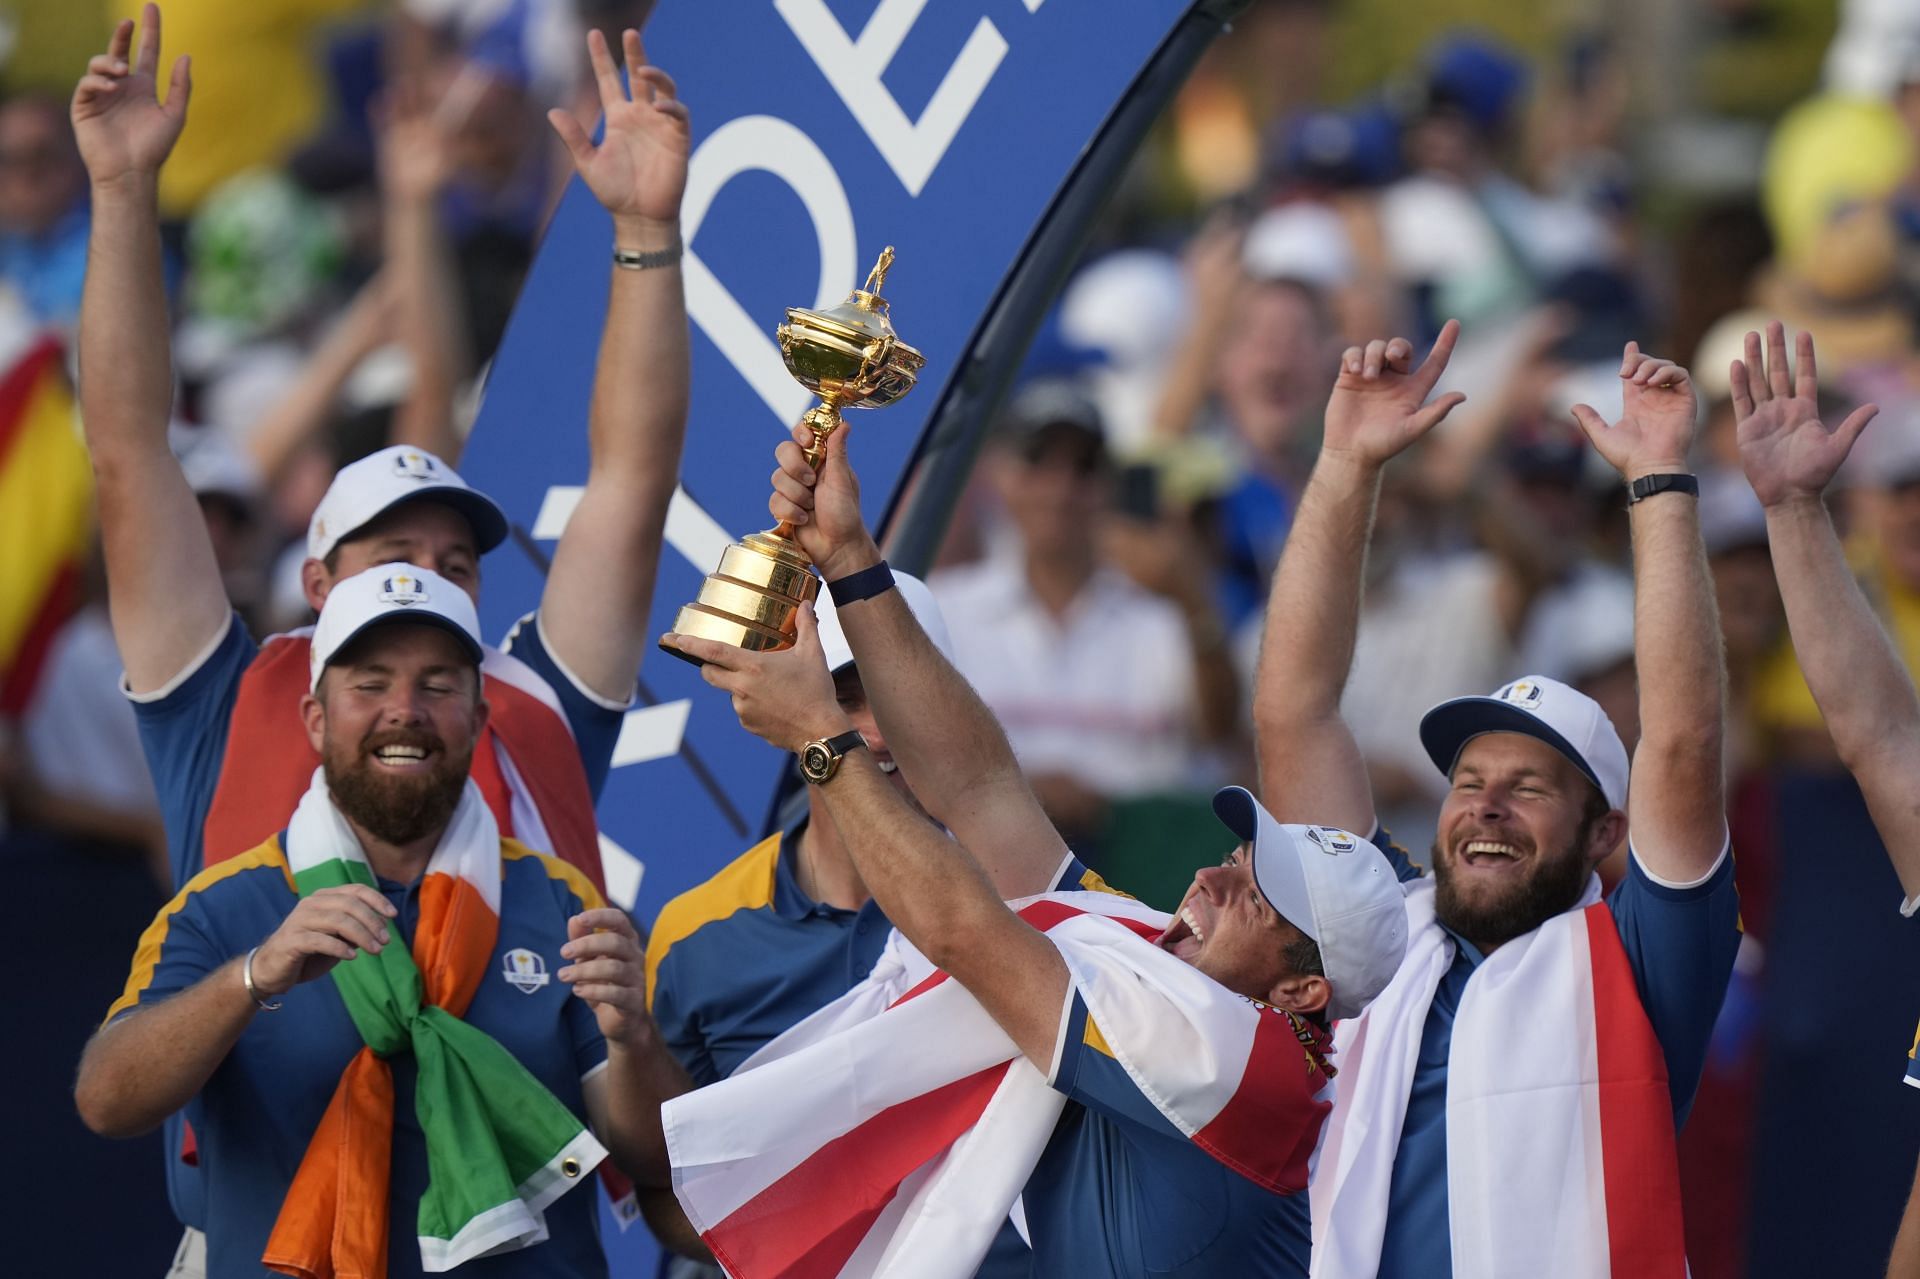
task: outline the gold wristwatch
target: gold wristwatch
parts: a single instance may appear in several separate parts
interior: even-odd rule
[[[810,785],[820,785],[830,780],[837,772],[846,753],[867,744],[859,732],[851,730],[834,737],[807,742],[798,752],[799,767],[804,780]]]

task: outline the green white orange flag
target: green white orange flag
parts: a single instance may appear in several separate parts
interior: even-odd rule
[[[417,1231],[423,1269],[440,1273],[475,1258],[545,1240],[544,1210],[600,1163],[606,1152],[581,1121],[494,1039],[461,1019],[488,967],[498,934],[501,868],[497,823],[470,780],[420,886],[420,916],[411,952],[396,944],[337,965],[330,973],[366,1045],[345,1071],[281,1209],[262,1262],[274,1270],[311,1279],[384,1279],[388,1244],[389,1171],[395,1093],[387,1058],[410,1051],[418,1064],[417,1113],[428,1151],[429,1186],[419,1205]],[[286,853],[300,895],[352,883],[376,885],[363,851],[317,771],[288,828]]]

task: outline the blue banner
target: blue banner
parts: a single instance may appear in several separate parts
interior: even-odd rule
[[[861,281],[883,245],[896,245],[898,261],[885,287],[899,335],[928,356],[917,390],[886,410],[849,413],[850,444],[871,521],[879,523],[994,301],[1075,171],[1193,5],[1192,0],[868,0],[778,0],[768,5],[663,4],[646,34],[649,58],[674,76],[693,117],[693,149],[683,215],[686,290],[693,333],[693,399],[679,494],[671,511],[651,626],[662,633],[731,540],[772,523],[766,509],[773,448],[813,400],[787,375],[772,335],[787,306],[833,306]],[[517,538],[488,561],[483,624],[496,638],[538,600],[546,563],[587,472],[586,418],[609,276],[610,220],[577,180],[558,209],[500,349],[462,471],[508,510]],[[612,894],[647,922],[668,898],[705,878],[761,836],[785,758],[746,734],[692,667],[650,649],[600,810]]]

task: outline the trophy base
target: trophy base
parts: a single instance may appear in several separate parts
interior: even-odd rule
[[[756,652],[780,650],[792,645],[796,627],[795,615],[800,605],[816,598],[820,583],[805,552],[793,541],[775,530],[752,534],[727,549],[717,571],[705,579],[696,601],[680,608],[673,627],[675,633],[700,637]],[[697,666],[705,663],[682,651],[662,644],[662,650]]]

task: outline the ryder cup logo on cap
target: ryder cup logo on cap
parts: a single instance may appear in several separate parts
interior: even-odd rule
[[[1463,749],[1473,738],[1490,733],[1518,733],[1544,742],[1572,762],[1601,793],[1611,809],[1625,809],[1630,762],[1616,729],[1596,701],[1562,682],[1534,674],[1505,685],[1490,696],[1456,698],[1433,707],[1421,720],[1420,741],[1442,773],[1450,777]]]
[[[418,576],[411,572],[403,572],[384,579],[379,597],[383,602],[404,606],[428,603],[429,597]]]
[[[328,593],[310,640],[310,690],[317,690],[324,668],[365,632],[384,625],[412,624],[437,626],[453,635],[477,667],[484,661],[485,651],[479,636],[479,625],[474,603],[464,591],[432,572],[409,564],[395,563],[375,567],[336,583]]]
[[[1357,1016],[1392,979],[1404,955],[1407,936],[1404,896],[1391,864],[1370,842],[1336,827],[1281,824],[1243,787],[1227,787],[1216,793],[1212,806],[1223,823],[1248,845],[1255,884],[1276,912],[1317,943],[1330,992],[1327,1014],[1336,1019]]]
[[[1323,853],[1334,855],[1352,852],[1358,848],[1361,841],[1348,832],[1339,829],[1310,825],[1302,828],[1306,837],[1320,848]]]
[[[415,500],[436,502],[460,513],[472,528],[476,553],[483,553],[502,543],[510,529],[506,517],[491,499],[471,488],[454,470],[428,452],[407,446],[394,446],[378,451],[339,470],[310,521],[307,542],[308,557],[324,560],[339,544],[397,505]]]

